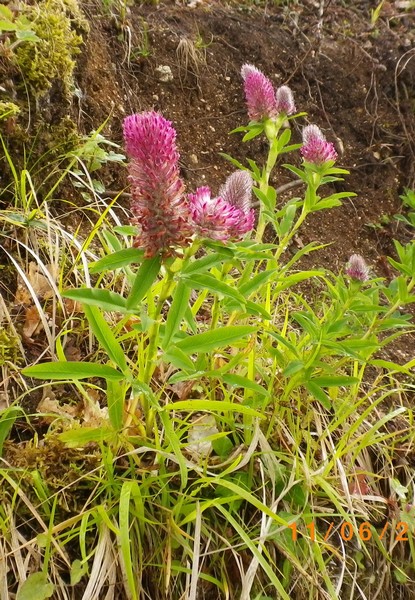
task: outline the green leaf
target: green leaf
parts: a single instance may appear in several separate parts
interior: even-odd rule
[[[78,301],[84,304],[99,307],[103,310],[110,311],[115,311],[123,313],[127,312],[125,299],[120,295],[114,292],[105,289],[91,288],[79,288],[81,289],[69,290],[63,293],[63,297]]]
[[[342,206],[342,202],[340,200],[332,199],[324,199],[326,200],[321,200],[316,203],[310,210],[310,213],[328,209],[338,206]]]
[[[107,270],[113,270],[127,266],[133,263],[141,263],[144,255],[144,251],[136,248],[127,248],[108,255],[90,265],[89,268],[90,273],[98,273]]]
[[[307,279],[324,275],[324,270],[312,270],[310,271],[304,271],[296,273],[286,276],[280,281],[279,281],[275,291],[276,293],[286,289],[295,285]]]
[[[288,164],[284,164],[283,167],[295,174],[306,183],[307,181],[307,174],[305,173],[300,169],[292,165]]]
[[[123,225],[125,226],[117,226],[113,228],[113,231],[118,234],[126,237],[135,236],[137,235],[137,227],[128,225]]]
[[[133,559],[131,554],[133,545],[131,544],[130,531],[130,497],[134,494],[134,489],[137,485],[137,481],[125,481],[122,486],[119,501],[119,527],[120,531],[119,540],[121,554],[123,558],[124,569],[128,584],[129,592],[128,596],[132,598],[132,600],[138,600],[138,593],[136,587],[136,579],[134,575]]]
[[[251,301],[247,301],[246,304],[245,309],[248,314],[252,315],[259,316],[266,320],[270,320],[273,318],[272,317],[269,312],[264,309],[260,303],[256,304],[256,303]]]
[[[141,265],[136,275],[134,283],[130,293],[127,299],[127,303],[126,305],[128,309],[135,309],[144,297],[159,273],[161,264],[161,256],[157,256],[150,259],[145,259]]]
[[[48,583],[48,578],[46,574],[42,572],[39,572],[30,574],[24,583],[20,586],[15,600],[45,600],[51,597],[54,592],[54,586],[52,583]]]
[[[244,297],[248,297],[255,291],[263,285],[269,281],[269,279],[273,278],[278,271],[277,269],[271,269],[262,271],[253,277],[250,278],[247,282],[240,286],[239,291]]]
[[[0,20],[0,32],[5,31],[15,31],[18,29],[17,28],[16,24],[9,21]]]
[[[105,427],[81,427],[77,429],[68,430],[56,436],[59,440],[67,446],[73,448],[80,448],[91,443],[101,443],[106,441],[109,442],[115,438],[116,434],[113,428]]]
[[[303,369],[305,365],[303,361],[301,360],[292,360],[294,361],[290,361],[283,371],[283,376],[288,378],[297,373]]]
[[[120,381],[107,380],[107,396],[108,414],[111,424],[116,431],[121,431],[123,426],[123,419],[126,389],[125,384],[118,382]]]
[[[322,406],[328,410],[330,410],[332,406],[330,399],[321,387],[311,381],[306,381],[305,386],[310,393],[322,404]]]
[[[75,559],[71,566],[70,573],[70,585],[73,586],[77,584],[81,581],[82,577],[88,573],[88,562],[83,562],[78,559]]]
[[[187,286],[185,281],[180,280],[174,292],[173,301],[169,310],[165,326],[164,334],[162,342],[162,347],[167,348],[176,333],[180,327],[182,320],[187,309],[192,289]]]
[[[282,133],[278,140],[277,146],[278,152],[279,153],[280,153],[283,147],[287,145],[291,138],[291,130],[287,127]]]
[[[225,153],[219,152],[219,155],[223,157],[224,158],[236,167],[241,170],[247,170],[249,171],[244,165],[235,159],[231,156]]]
[[[166,405],[165,408],[167,410],[188,411],[192,412],[196,411],[219,412],[235,412],[262,419],[266,417],[250,407],[240,404],[224,401],[217,401],[206,399],[208,400],[193,400],[179,401]]]
[[[187,371],[194,372],[195,367],[193,362],[184,351],[179,349],[177,346],[171,345],[168,350],[164,355],[164,359],[169,362],[175,367],[182,370]]]
[[[201,352],[208,352],[217,348],[227,346],[232,343],[240,340],[250,334],[255,332],[256,328],[252,326],[228,326],[188,337],[183,340],[179,341],[176,345],[178,348],[186,353],[191,354]]]
[[[24,376],[40,379],[63,380],[80,380],[86,378],[93,378],[97,377],[115,381],[123,379],[124,375],[117,370],[109,366],[97,363],[73,362],[57,362],[44,363],[25,368],[21,371]]]
[[[11,429],[13,426],[16,419],[20,416],[24,416],[24,411],[19,407],[15,406],[11,406],[1,412],[0,417],[0,457],[2,456],[3,450],[3,445],[9,434]]]
[[[269,394],[268,390],[267,390],[255,382],[250,380],[246,377],[234,374],[226,374],[220,377],[223,382],[234,387],[240,387],[245,389],[249,389],[255,392],[260,395],[265,396]]]
[[[14,17],[13,13],[9,7],[3,4],[1,5],[0,6],[0,16],[4,18],[8,21],[13,21]],[[2,22],[0,20],[0,28]]]
[[[285,213],[283,217],[278,225],[276,224],[277,233],[279,234],[280,238],[283,238],[289,231],[291,227],[294,220],[297,209],[296,202],[291,204],[287,204],[286,207]]]
[[[181,272],[185,275],[204,272],[212,267],[217,265],[222,262],[224,257],[219,252],[215,252],[189,263]]]
[[[84,305],[84,310],[92,331],[104,350],[107,352],[109,358],[124,372],[127,370],[127,366],[124,351],[118,342],[111,328],[97,307]]]
[[[183,277],[183,281],[188,285],[198,289],[207,289],[212,292],[221,294],[226,297],[230,298],[242,305],[245,303],[245,299],[241,293],[224,282],[217,279],[211,275],[207,274],[200,275],[194,274],[195,275]]]
[[[329,376],[313,377],[310,381],[321,387],[328,387],[349,386],[359,382],[359,379],[355,377],[338,375],[336,376]]]

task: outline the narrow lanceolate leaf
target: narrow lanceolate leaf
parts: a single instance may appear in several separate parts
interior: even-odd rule
[[[108,414],[111,424],[116,431],[121,431],[123,424],[123,417],[125,397],[125,384],[118,381],[108,380],[107,383],[107,394]]]
[[[57,439],[69,447],[74,448],[80,448],[91,443],[102,443],[102,442],[114,440],[117,435],[113,428],[102,426],[104,427],[85,427],[85,426],[78,429],[71,429],[57,435]]]
[[[313,383],[318,385],[321,387],[328,387],[349,386],[359,382],[360,380],[358,378],[350,376],[336,375],[332,376],[328,375],[328,376],[313,377],[311,380]]]
[[[123,371],[127,371],[127,366],[124,352],[117,340],[112,330],[98,308],[94,306],[85,306],[84,309],[87,318],[92,331],[104,350],[106,351],[110,359]]]
[[[191,336],[177,342],[176,346],[181,350],[188,354],[191,354],[199,352],[208,352],[217,348],[226,346],[240,340],[250,334],[255,332],[256,328],[252,326],[231,326]]]
[[[187,310],[191,292],[192,291],[190,287],[186,285],[186,283],[180,280],[174,292],[174,296],[172,304],[169,311],[165,326],[162,347],[166,349],[180,327],[183,318]]]
[[[9,434],[13,426],[16,419],[20,416],[24,416],[24,411],[20,407],[12,406],[2,411],[0,417],[0,456],[2,456],[3,450],[3,445]]]
[[[144,255],[144,251],[137,248],[127,248],[106,256],[90,265],[89,269],[90,273],[97,273],[108,270],[112,270],[124,267],[134,263],[141,263]]]
[[[63,380],[77,380],[95,377],[103,378],[109,380],[120,380],[124,378],[123,374],[117,370],[109,366],[96,363],[87,363],[86,362],[54,362],[35,365],[26,368],[21,371],[24,376],[40,379]]]
[[[286,276],[278,282],[275,292],[279,292],[295,285],[307,279],[314,277],[318,277],[324,275],[324,270],[311,270],[292,274],[288,276]]]
[[[185,401],[180,401],[165,405],[165,410],[192,411],[190,412],[198,411],[221,412],[219,413],[228,412],[234,412],[243,414],[261,419],[265,419],[264,415],[247,406],[226,401],[200,400],[192,400]]]
[[[223,296],[231,298],[243,305],[245,303],[245,299],[240,292],[223,282],[208,274],[201,275],[195,274],[191,276],[188,276],[183,279],[188,285],[198,289],[207,289],[212,292],[222,294]]]
[[[138,483],[134,481],[125,481],[122,486],[119,501],[119,543],[123,560],[125,572],[129,590],[129,596],[133,600],[138,600],[138,594],[136,586],[136,579],[134,575],[133,558],[131,552],[132,546],[130,536],[130,499],[134,492],[134,488]]]
[[[277,269],[271,269],[262,271],[256,275],[251,278],[247,282],[240,286],[239,290],[243,295],[244,297],[248,297],[255,291],[274,277],[277,272]]]
[[[219,252],[215,252],[194,261],[190,263],[183,269],[182,274],[186,275],[191,274],[204,272],[212,267],[218,265],[222,261],[224,257]]]
[[[120,295],[114,292],[104,289],[87,288],[83,289],[68,290],[62,296],[92,306],[97,306],[106,311],[115,311],[123,313],[127,312],[126,305],[126,300]]]
[[[229,385],[236,387],[240,387],[245,389],[249,389],[255,392],[260,395],[265,395],[265,396],[269,394],[268,390],[267,390],[257,383],[253,381],[246,377],[235,374],[226,374],[221,376],[222,380]]]
[[[305,386],[310,393],[322,404],[322,406],[328,410],[330,410],[332,406],[330,399],[321,387],[312,381],[306,381]]]
[[[126,305],[128,309],[135,309],[144,297],[159,273],[161,264],[161,260],[160,256],[154,256],[156,257],[144,260],[137,272],[133,286],[127,300]]]

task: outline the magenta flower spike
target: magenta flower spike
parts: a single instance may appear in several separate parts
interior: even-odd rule
[[[126,150],[130,160],[128,167],[132,198],[131,209],[133,216],[133,223],[139,226],[140,230],[133,245],[144,249],[146,258],[154,257],[158,254],[168,256],[174,253],[174,248],[186,246],[189,234],[188,213],[184,195],[184,185],[179,176],[179,155],[176,145],[176,132],[169,121],[156,112],[146,112],[129,116],[124,121],[123,127]]]
[[[321,165],[328,161],[335,161],[337,157],[337,153],[335,150],[334,146],[331,142],[327,142],[325,137],[321,130],[315,125],[309,125],[304,128],[302,136],[304,144],[300,151],[305,161],[317,165]]]
[[[346,273],[352,280],[360,282],[364,282],[368,280],[370,274],[370,270],[362,256],[357,254],[353,254],[350,258],[345,271]]]
[[[259,121],[266,119],[274,118],[278,114],[277,103],[273,86],[270,80],[259,70],[251,64],[244,64],[241,70],[241,74],[244,81],[244,87],[245,95],[248,111],[248,115],[251,121]]]
[[[277,89],[276,94],[276,104],[278,113],[284,113],[288,116],[294,114],[296,111],[292,90],[287,86],[282,86]]]
[[[203,237],[223,241],[235,238],[239,238],[253,228],[255,217],[254,211],[251,207],[252,179],[248,173],[240,171],[231,175],[221,189],[220,195],[212,199],[210,189],[206,187],[198,188],[195,193],[188,195],[190,212],[198,234]]]

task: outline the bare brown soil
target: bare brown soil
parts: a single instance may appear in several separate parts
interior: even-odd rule
[[[229,135],[230,130],[247,123],[240,73],[241,66],[248,61],[263,70],[277,85],[288,84],[293,89],[298,110],[308,112],[303,124],[316,123],[335,144],[339,154],[339,164],[350,170],[350,176],[336,186],[336,191],[355,191],[358,197],[345,201],[343,207],[312,215],[297,241],[301,246],[315,239],[329,246],[308,258],[305,263],[341,269],[352,253],[363,254],[378,277],[393,278],[385,256],[394,256],[393,237],[407,243],[413,234],[393,217],[403,209],[398,195],[415,184],[415,49],[415,14],[398,9],[399,2],[386,4],[374,26],[369,19],[378,2],[328,2],[322,12],[322,3],[310,0],[279,7],[268,1],[265,7],[246,6],[240,2],[171,2],[131,7],[125,18],[94,17],[97,5],[83,5],[93,25],[78,67],[77,83],[83,95],[79,105],[79,117],[85,130],[98,126],[112,113],[106,135],[121,142],[121,125],[124,115],[154,108],[173,121],[178,133],[182,170],[189,189],[206,183],[216,191],[232,168],[218,153],[225,152],[242,161],[248,156],[261,163],[267,153],[265,144],[257,140],[242,145],[240,134]],[[397,361],[410,358],[415,349],[406,343],[398,351]],[[275,178],[275,186],[290,182],[291,176],[281,167]],[[122,187],[126,181],[117,172],[110,188]],[[161,67],[170,67],[172,80],[165,82],[160,72]],[[292,139],[300,141],[300,127],[296,124]]]
[[[370,23],[370,8],[376,7],[376,2],[353,3],[353,8],[344,7],[342,2],[331,2],[321,16],[318,9],[320,3],[312,1],[286,7],[246,8],[240,2],[230,6],[215,2],[187,3],[164,2],[156,6],[133,6],[123,24],[116,20],[95,19],[79,68],[77,80],[84,97],[80,104],[82,122],[86,129],[98,126],[112,112],[108,134],[121,142],[121,120],[128,113],[151,109],[160,111],[173,122],[178,132],[183,174],[190,188],[206,183],[216,190],[232,168],[218,153],[227,152],[243,162],[246,155],[261,163],[267,148],[259,142],[241,143],[241,134],[229,136],[229,131],[247,122],[240,73],[241,65],[248,61],[262,69],[277,85],[288,84],[293,88],[298,109],[309,113],[304,121],[318,124],[335,144],[340,155],[339,163],[352,173],[337,189],[355,191],[359,195],[342,207],[311,218],[302,237],[303,244],[315,239],[331,245],[319,254],[319,261],[334,268],[341,267],[353,251],[363,254],[380,276],[391,276],[383,257],[393,252],[392,237],[408,241],[410,233],[392,217],[401,210],[400,194],[415,183],[415,117],[414,113],[415,53],[412,47],[415,35],[411,16],[389,5],[374,27]],[[159,69],[164,66],[170,67],[173,79],[163,83]],[[291,177],[281,168],[275,185],[287,183]],[[144,26],[147,30],[149,56],[142,57]],[[293,139],[301,141],[297,125]],[[91,16],[96,7],[84,6]]]

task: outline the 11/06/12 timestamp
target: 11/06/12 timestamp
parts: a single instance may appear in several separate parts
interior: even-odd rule
[[[320,533],[324,541],[327,541],[332,533],[336,531],[340,536],[343,541],[351,541],[355,535],[360,540],[364,542],[369,541],[373,535],[373,530],[377,531],[379,530],[368,522],[363,522],[356,528],[351,522],[345,521],[339,523],[329,522],[324,532],[318,530],[314,521],[312,521],[305,525],[308,531],[309,537],[312,542],[316,541],[316,533]],[[378,534],[381,541],[387,535],[393,535],[395,542],[403,542],[408,541],[409,526],[408,523],[402,521],[395,523],[387,521]],[[298,536],[302,534],[297,529],[297,523],[293,523],[287,526],[292,532],[292,540],[297,542]]]

